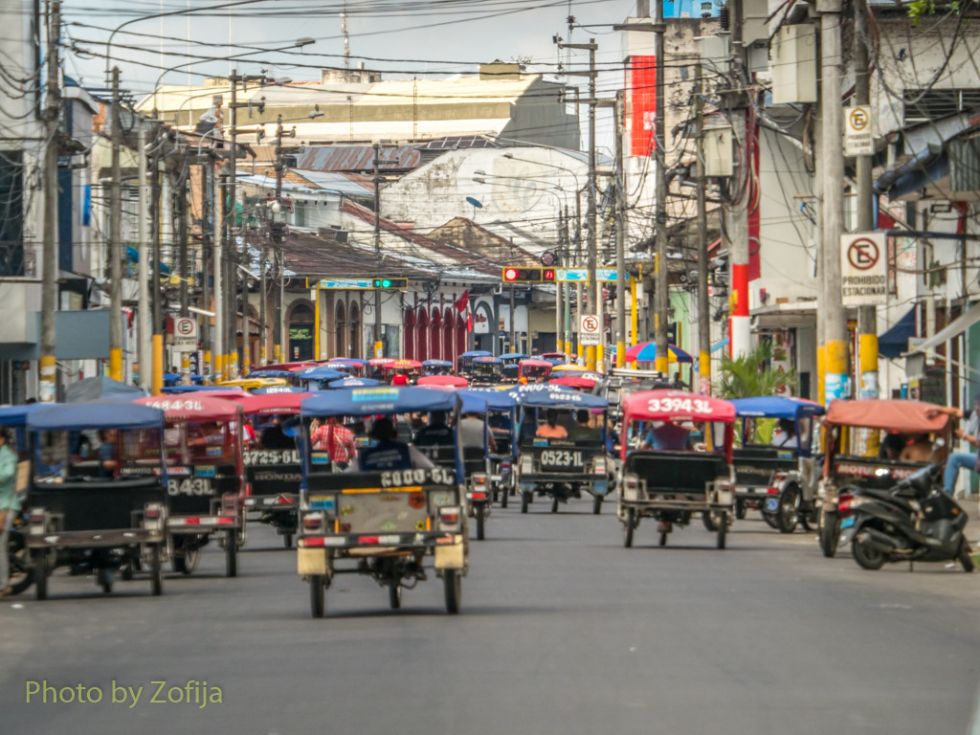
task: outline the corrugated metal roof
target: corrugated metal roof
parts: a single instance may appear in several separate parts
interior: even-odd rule
[[[308,171],[331,172],[367,172],[373,170],[374,152],[372,146],[334,146],[312,147],[297,155],[297,168]],[[381,148],[380,154],[381,168],[387,170],[410,170],[418,166],[422,160],[419,151],[410,146],[386,147]]]
[[[347,196],[361,198],[373,198],[373,185],[366,184],[363,177],[356,177],[345,173],[327,172],[312,170],[296,169],[296,173],[316,186],[322,189],[338,192]]]

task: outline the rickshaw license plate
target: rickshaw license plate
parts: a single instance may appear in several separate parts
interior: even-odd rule
[[[778,511],[779,507],[779,496],[767,498],[766,503],[766,510],[769,512],[774,512]]]
[[[542,467],[580,467],[584,465],[583,455],[581,451],[576,451],[552,449],[542,451],[540,455],[540,462]]]
[[[848,516],[842,520],[840,526],[841,530],[845,530],[855,525],[856,517],[854,516]]]

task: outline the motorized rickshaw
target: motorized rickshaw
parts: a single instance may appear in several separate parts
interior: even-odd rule
[[[246,541],[246,523],[244,503],[246,492],[243,452],[243,417],[241,403],[201,394],[188,396],[162,396],[137,399],[134,403],[163,411],[166,419],[165,451],[169,508],[167,529],[172,549],[173,570],[186,575],[193,573],[200,559],[200,549],[214,537],[224,547],[227,577],[237,576],[237,551]]]
[[[383,367],[384,382],[391,383],[396,375],[404,375],[408,382],[413,385],[422,373],[422,363],[416,360],[408,359],[396,359]]]
[[[453,375],[432,375],[428,376],[423,376],[418,379],[417,385],[421,387],[440,388],[454,389],[465,388],[469,386],[469,382],[465,377]]]
[[[531,384],[547,382],[551,374],[554,367],[553,363],[543,359],[528,358],[520,361],[518,365],[518,381],[522,383]]]
[[[479,356],[472,359],[467,375],[471,385],[490,385],[502,383],[503,378],[502,365],[500,358],[492,356]]]
[[[219,397],[230,398],[233,394],[243,398],[246,394],[243,388],[236,386],[206,385],[176,385],[178,386],[163,387],[162,392],[169,395],[202,394],[205,393],[209,394],[213,397]]]
[[[352,377],[366,377],[368,365],[368,361],[357,358],[332,358],[325,363],[326,367],[342,372]]]
[[[452,361],[437,359],[428,359],[421,362],[422,368],[421,377],[451,374],[453,366]]]
[[[623,400],[623,423],[620,435],[620,454],[622,462],[619,479],[620,489],[618,516],[624,527],[624,547],[631,547],[635,530],[643,518],[650,517],[658,520],[659,546],[665,546],[674,525],[688,526],[693,513],[714,517],[717,549],[725,548],[729,519],[734,510],[734,474],[732,468],[735,408],[730,402],[706,396],[671,390],[654,390],[634,393]],[[712,442],[692,449],[689,432],[699,425],[711,434]]]
[[[817,530],[817,493],[819,467],[812,451],[817,417],[824,414],[824,408],[815,402],[780,396],[762,396],[732,400],[739,421],[738,432],[741,444],[733,449],[733,463],[735,475],[735,517],[741,519],[749,508],[759,510],[767,524],[783,533],[792,533],[800,522],[808,530]],[[767,420],[782,429],[764,441],[760,420]]]
[[[283,539],[284,547],[290,549],[297,531],[299,490],[302,471],[297,439],[299,434],[298,421],[294,420],[299,413],[302,402],[313,394],[304,392],[250,396],[241,402],[243,414],[252,424],[256,438],[243,455],[248,491],[244,501],[245,512],[250,518],[272,526]]]
[[[45,406],[27,416],[27,430],[31,437],[31,481],[26,502],[28,517],[26,540],[34,570],[35,594],[39,601],[48,598],[50,572],[58,566],[70,566],[73,573],[92,573],[105,594],[112,591],[116,572],[121,570],[123,579],[131,579],[135,567],[148,570],[152,595],[162,595],[162,563],[167,537],[167,472],[163,460],[164,413],[157,409],[114,400]]]
[[[329,382],[326,386],[330,389],[354,388],[375,387],[383,384],[379,381],[371,378],[355,377],[346,377]]]
[[[554,366],[562,365],[567,362],[567,355],[561,352],[546,352],[538,356],[534,356],[549,362]]]
[[[487,429],[486,455],[488,462],[489,482],[492,503],[499,499],[503,508],[507,508],[509,496],[515,491],[515,475],[514,470],[518,457],[518,443],[515,439],[517,427],[518,415],[517,394],[513,391],[503,391],[492,388],[475,388],[459,391],[464,401],[463,408],[464,413],[472,412],[486,417]],[[479,402],[475,401],[471,397],[479,398]]]
[[[29,588],[33,580],[33,569],[24,534],[26,529],[28,514],[23,502],[26,497],[30,476],[28,459],[22,459],[18,464],[18,473],[15,479],[15,492],[21,500],[21,507],[19,512],[15,514],[9,526],[8,533],[7,549],[0,552],[8,555],[9,578],[8,583],[11,595],[17,595]],[[26,428],[27,417],[34,411],[45,407],[45,404],[34,403],[0,407],[0,427],[11,431],[11,446],[17,453],[19,458],[28,458],[30,445]],[[22,466],[28,471],[22,473]]]
[[[593,392],[607,399],[611,418],[617,423],[621,418],[621,403],[623,398],[631,393],[642,391],[664,389],[672,389],[676,387],[660,372],[655,371],[621,368],[613,368],[596,385]]]
[[[551,378],[548,382],[548,385],[559,386],[582,392],[592,393],[598,381],[595,378],[576,375],[561,374],[560,377]]]
[[[395,415],[444,411],[458,415],[459,399],[455,393],[414,387],[380,387],[331,391],[312,396],[302,404],[303,440],[309,450],[309,423],[314,419],[373,418],[374,445],[360,450],[358,458],[346,472],[335,472],[327,452],[313,450],[304,452],[297,562],[298,572],[308,583],[313,618],[325,615],[325,593],[336,573],[368,574],[388,590],[389,606],[400,608],[402,590],[428,578],[431,569],[443,580],[447,612],[460,612],[462,578],[466,573],[468,543],[461,454],[457,451],[454,468],[426,466],[431,463],[414,458],[413,447],[393,440],[391,422]]]
[[[522,353],[504,353],[499,356],[502,363],[502,374],[504,379],[509,382],[517,382],[519,375],[519,365],[521,361],[527,359],[529,355]]]
[[[836,400],[831,403],[824,418],[825,436],[825,453],[818,492],[819,518],[819,541],[823,555],[834,557],[841,535],[841,520],[849,513],[853,495],[847,488],[858,487],[879,490],[888,489],[929,464],[944,464],[951,437],[949,417],[938,405],[914,400],[863,399],[859,400]],[[877,453],[870,453],[865,446],[868,434],[879,434],[880,444]],[[925,448],[920,452],[908,452],[918,448]]]
[[[315,366],[298,369],[294,374],[296,383],[308,391],[314,391],[326,389],[330,382],[348,377],[349,376],[345,373],[325,365],[319,365]]]
[[[368,361],[366,369],[365,376],[384,382],[386,381],[385,368],[395,362],[395,358],[373,358]]]
[[[457,357],[457,374],[464,375],[468,375],[473,361],[476,357],[492,357],[494,353],[484,350],[465,351]]]
[[[557,512],[559,505],[571,497],[580,497],[583,490],[593,496],[593,513],[600,514],[602,501],[610,490],[609,473],[605,443],[607,401],[601,398],[557,387],[545,386],[523,386],[518,392],[519,412],[519,460],[515,479],[521,495],[521,512],[526,513],[535,494],[552,497],[551,512]]]

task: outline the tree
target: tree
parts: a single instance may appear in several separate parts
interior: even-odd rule
[[[719,382],[715,391],[718,396],[724,398],[739,398],[774,395],[778,393],[795,393],[797,378],[794,371],[788,371],[781,367],[772,368],[773,348],[771,341],[761,341],[751,352],[733,359],[723,355]],[[771,420],[757,420],[752,423],[753,443],[769,443],[775,421]]]

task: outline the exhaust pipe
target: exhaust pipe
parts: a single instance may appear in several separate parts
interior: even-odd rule
[[[880,552],[887,554],[909,550],[901,546],[897,540],[878,530],[873,528],[864,528],[859,532],[858,537],[861,543],[869,545]]]

